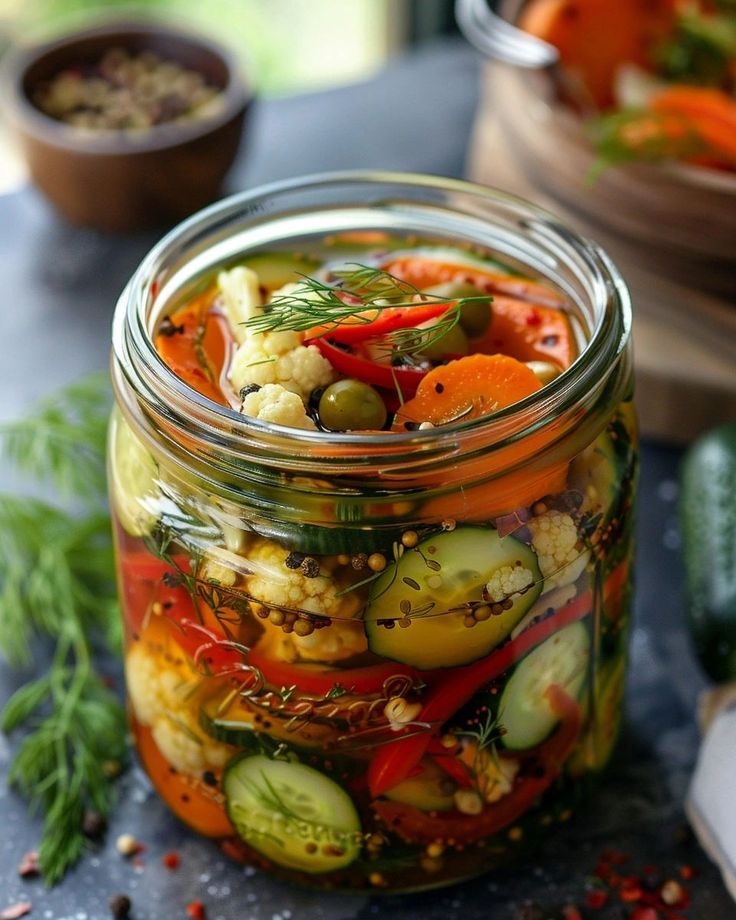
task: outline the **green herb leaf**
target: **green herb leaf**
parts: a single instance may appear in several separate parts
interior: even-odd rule
[[[100,638],[116,651],[120,648],[120,624],[115,587],[110,520],[104,508],[105,480],[105,443],[110,394],[106,377],[96,374],[55,394],[22,420],[0,427],[0,449],[20,470],[39,479],[43,486],[54,486],[61,495],[82,498],[87,511],[80,513],[30,497],[0,493],[0,652],[12,665],[30,665],[32,645],[39,639],[54,643],[53,659],[44,673],[19,688],[6,703],[0,715],[2,731],[26,730],[10,766],[9,780],[45,818],[38,859],[46,882],[56,883],[84,852],[86,842],[81,823],[87,807],[107,815],[113,800],[112,774],[119,772],[126,757],[124,708],[93,668],[91,644]]]
[[[433,294],[427,293],[385,271],[358,263],[349,263],[341,270],[332,270],[330,283],[304,275],[295,288],[288,293],[275,295],[264,312],[247,319],[244,325],[256,334],[274,331],[306,331],[321,325],[335,326],[345,322],[371,324],[384,309],[404,307],[409,308],[423,304],[453,304],[455,300]],[[476,297],[464,298],[465,302],[476,300],[489,301],[489,296],[485,294]]]
[[[111,400],[108,374],[96,373],[72,384],[40,402],[36,409],[22,419],[0,425],[0,445],[6,458],[21,471],[41,481],[49,481],[63,497],[73,496],[98,502],[104,495],[106,488],[105,465],[105,442]]]

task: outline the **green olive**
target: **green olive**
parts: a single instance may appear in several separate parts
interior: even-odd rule
[[[353,379],[342,379],[327,387],[320,398],[318,409],[320,421],[325,428],[333,431],[364,430],[368,429],[379,430],[384,426],[387,418],[387,410],[382,398],[375,388],[361,381]]]
[[[449,330],[449,331],[427,346],[421,349],[421,354],[433,360],[438,360],[447,356],[464,356],[469,354],[469,342],[466,334],[459,322]],[[431,328],[435,323],[434,319],[420,325],[419,328],[424,329]]]
[[[485,331],[490,323],[492,310],[489,297],[488,300],[471,301],[461,307],[460,325],[471,338],[479,336]],[[426,289],[426,293],[432,294],[449,299],[461,299],[465,297],[476,297],[483,293],[475,286],[469,283],[449,281],[435,285]]]

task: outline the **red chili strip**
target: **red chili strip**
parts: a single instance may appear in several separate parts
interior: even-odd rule
[[[416,721],[440,726],[463,706],[484,686],[503,673],[535,647],[561,629],[589,614],[592,608],[592,593],[586,592],[573,600],[555,614],[531,627],[489,656],[469,665],[444,671],[440,679],[431,686],[426,696],[424,706]],[[430,743],[431,735],[430,731],[397,740],[378,749],[368,769],[368,782],[371,793],[375,798],[404,779],[425,753]]]

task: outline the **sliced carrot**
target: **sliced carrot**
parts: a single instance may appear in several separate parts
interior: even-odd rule
[[[481,293],[500,294],[552,307],[564,307],[566,302],[564,298],[551,288],[541,283],[520,276],[505,274],[488,269],[467,264],[446,262],[423,256],[403,256],[383,264],[382,269],[421,290],[440,283],[451,282],[467,283],[476,286]]]
[[[189,776],[178,772],[170,766],[157,747],[149,728],[134,723],[133,730],[139,755],[145,770],[159,794],[176,816],[199,834],[210,837],[226,837],[233,834],[233,829],[225,811],[223,797],[216,786],[209,786],[199,777]]]
[[[446,494],[428,499],[422,509],[431,518],[465,521],[486,520],[530,504],[541,497],[564,489],[568,464],[559,461],[506,472],[509,467],[525,462],[541,453],[555,438],[554,427],[530,435],[519,442],[491,451],[485,456],[460,464],[447,473],[437,485],[454,486]],[[434,369],[419,384],[416,396],[404,404],[397,413],[394,428],[399,431],[427,421],[435,425],[446,424],[456,418],[471,419],[492,413],[538,391],[541,385],[531,370],[518,360],[504,355],[475,354]],[[484,480],[479,486],[472,483]]]
[[[481,337],[473,340],[473,349],[490,354],[501,353],[523,361],[551,361],[566,370],[577,356],[577,348],[573,331],[567,315],[560,310],[503,296],[495,296],[491,308],[492,316],[490,324]]]
[[[534,0],[524,8],[519,24],[525,30],[557,47],[564,66],[584,84],[596,104],[603,110],[613,104],[613,81],[615,72],[622,63],[632,63],[651,68],[653,47],[670,32],[674,25],[677,0]]]
[[[170,334],[159,333],[154,339],[157,352],[169,369],[195,390],[216,402],[227,406],[227,401],[218,383],[229,348],[229,334],[223,317],[211,310],[213,294],[211,288],[175,312],[170,318]]]
[[[385,270],[421,289],[445,282],[471,283],[482,292],[493,294],[491,323],[481,337],[472,341],[473,349],[490,354],[502,353],[523,361],[536,360],[553,361],[563,368],[568,367],[577,355],[576,341],[565,310],[566,300],[550,287],[533,280],[460,264],[443,262],[421,257],[405,257],[387,264]]]
[[[459,419],[467,420],[490,414],[512,404],[541,389],[541,384],[533,371],[520,361],[502,354],[474,354],[435,368],[421,380],[414,398],[405,403],[396,414],[393,428],[400,431],[406,430],[406,424],[420,423],[428,421],[437,426]]]
[[[711,88],[677,85],[661,91],[652,99],[649,106],[652,111],[665,116],[681,116],[685,123],[690,126],[695,133],[700,136],[713,153],[723,158],[732,165],[736,164],[736,101],[723,91]]]

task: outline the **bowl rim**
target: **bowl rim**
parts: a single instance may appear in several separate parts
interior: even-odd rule
[[[46,42],[11,48],[0,66],[0,100],[10,116],[22,130],[50,146],[81,154],[111,156],[143,154],[180,146],[213,133],[243,112],[252,101],[254,94],[232,52],[217,40],[196,33],[192,28],[160,18],[141,16],[140,18],[112,17],[87,28],[75,29]],[[71,47],[90,38],[110,38],[132,34],[156,36],[162,35],[196,45],[218,58],[224,66],[227,74],[227,82],[222,91],[223,105],[211,117],[184,123],[163,123],[138,134],[121,131],[99,132],[83,132],[45,114],[33,104],[24,91],[23,83],[28,70],[40,60],[62,48]]]

